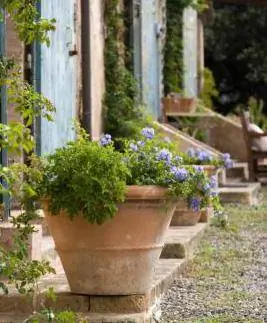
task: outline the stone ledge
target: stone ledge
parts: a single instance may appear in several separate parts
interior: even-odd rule
[[[13,289],[8,296],[0,296],[0,313],[12,313],[19,315],[32,312],[40,309],[42,305],[46,307],[51,306],[56,310],[70,309],[77,312],[88,313],[88,312],[102,314],[116,311],[117,314],[140,313],[149,311],[161,297],[164,292],[168,289],[178,274],[184,270],[186,264],[186,260],[172,259],[161,259],[156,269],[155,280],[154,285],[149,293],[145,295],[113,296],[91,296],[70,294],[69,287],[65,275],[48,275],[41,280],[39,287],[41,294],[33,300],[33,298],[20,295]],[[45,300],[45,292],[49,287],[53,287],[57,297],[57,300],[55,304],[50,301]],[[135,322],[146,322],[144,321],[132,321]]]
[[[92,323],[155,323],[153,316],[151,313],[143,312],[145,313],[134,314],[122,315],[114,314],[110,314],[106,315],[94,313],[85,313],[81,314],[81,316],[85,322]],[[28,315],[20,315],[5,313],[1,314],[0,312],[0,322],[3,323],[20,323],[25,321],[28,317]]]
[[[197,225],[188,227],[170,227],[167,234],[165,241],[166,241],[160,258],[167,259],[174,259],[191,258],[196,248],[199,241],[208,225],[207,223],[198,223]]]
[[[259,201],[258,196],[260,191],[261,185],[260,183],[251,183],[241,182],[239,183],[226,183],[225,187],[220,187],[218,191],[220,198],[222,203],[235,203],[252,206],[253,205],[258,205]]]

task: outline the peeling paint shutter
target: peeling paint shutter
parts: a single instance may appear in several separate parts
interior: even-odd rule
[[[56,31],[50,33],[51,46],[41,45],[39,52],[39,61],[37,57],[37,64],[39,64],[39,84],[37,87],[46,97],[52,101],[56,108],[56,114],[54,124],[43,119],[40,120],[39,128],[39,153],[44,154],[51,153],[57,148],[65,145],[67,141],[74,139],[75,135],[73,128],[73,119],[75,118],[76,110],[76,56],[72,52],[75,48],[75,0],[60,0],[46,1],[42,0],[40,5],[40,9],[42,17],[56,19]]]

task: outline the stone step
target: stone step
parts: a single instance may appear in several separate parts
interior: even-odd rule
[[[5,322],[4,319],[10,317],[19,318],[36,310],[37,311],[40,309],[41,303],[47,307],[52,305],[54,310],[62,310],[69,309],[76,312],[85,313],[88,317],[88,322],[108,322],[104,320],[105,316],[109,322],[118,322],[117,318],[120,316],[123,318],[136,314],[136,319],[130,320],[130,322],[137,323],[153,322],[146,317],[157,315],[159,300],[168,289],[177,276],[182,273],[187,263],[187,259],[161,259],[156,267],[154,283],[149,293],[142,295],[116,296],[95,296],[71,294],[69,288],[65,274],[52,275],[48,275],[40,280],[39,287],[40,295],[34,300],[29,296],[21,295],[16,292],[16,290],[11,288],[9,295],[0,295],[0,322]],[[45,291],[52,286],[57,297],[57,302],[52,304],[44,298]],[[120,322],[129,322],[122,318]],[[114,314],[114,320],[110,319]]]
[[[165,245],[162,251],[161,256],[162,259],[182,259],[184,258],[191,259],[195,251],[198,246],[200,240],[208,225],[207,223],[199,223],[194,226],[180,227],[182,226],[176,227],[170,227],[167,233],[165,240]]]
[[[259,183],[251,183],[243,182],[237,183],[231,182],[227,182],[223,187],[219,187],[218,192],[222,203],[234,203],[252,206],[253,205],[259,205],[261,198],[261,194],[260,192],[261,188],[261,184]]]
[[[226,177],[227,179],[234,178],[242,178],[242,180],[246,180],[246,182],[249,178],[248,164],[243,162],[234,162],[234,164],[232,168],[226,170]]]

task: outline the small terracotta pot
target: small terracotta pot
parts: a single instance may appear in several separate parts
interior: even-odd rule
[[[166,97],[162,99],[163,106],[165,114],[166,113],[177,113],[181,112],[190,113],[194,112],[196,109],[196,100],[193,98],[188,98],[173,94],[171,94]]]
[[[207,175],[208,176],[210,177],[218,174],[218,168],[216,166],[210,165],[202,165],[203,168]]]
[[[172,218],[171,225],[172,226],[193,226],[197,224],[200,220],[201,215],[201,211],[197,212],[194,212],[194,211],[187,208],[188,209],[179,210],[181,209],[176,209]]]
[[[204,223],[209,223],[210,219],[212,218],[214,211],[212,207],[207,207],[206,209],[201,211],[201,214],[199,222]]]
[[[166,205],[166,196],[167,190],[156,186],[129,186],[125,203],[118,205],[118,211],[114,218],[107,221],[103,225],[91,224],[80,215],[70,220],[65,211],[61,211],[57,216],[52,216],[48,208],[48,201],[43,202],[45,216],[51,233],[54,239],[57,251],[60,257],[72,292],[81,294],[98,295],[119,295],[144,294],[152,288],[155,267],[159,259],[164,243],[164,235],[168,228],[177,203],[173,202]]]

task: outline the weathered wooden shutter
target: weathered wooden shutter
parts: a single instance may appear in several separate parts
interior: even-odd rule
[[[57,148],[65,145],[67,141],[73,140],[75,136],[75,132],[73,128],[73,123],[76,113],[76,58],[74,50],[75,48],[75,0],[60,0],[46,1],[42,0],[40,4],[41,17],[56,18],[56,31],[50,33],[51,45],[50,47],[43,45],[37,48],[36,71],[37,81],[36,86],[44,95],[52,101],[56,108],[56,114],[54,124],[43,119],[39,120],[38,131],[38,152],[41,154],[51,153]]]

